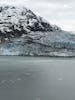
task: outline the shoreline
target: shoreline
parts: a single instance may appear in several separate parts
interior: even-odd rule
[[[63,59],[70,59],[75,58],[75,56],[36,56],[24,55],[0,55],[0,57],[20,57],[27,58],[25,57],[32,58],[51,58],[60,59],[58,58]]]

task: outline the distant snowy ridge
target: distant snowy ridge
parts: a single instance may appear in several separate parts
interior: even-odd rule
[[[55,25],[52,25],[45,20],[41,17],[37,16],[30,10],[24,7],[8,6],[1,6],[0,9],[0,55],[21,55],[26,56],[24,55],[31,56],[65,56],[75,56],[75,35],[71,34],[70,33],[70,32],[63,31],[61,28]]]

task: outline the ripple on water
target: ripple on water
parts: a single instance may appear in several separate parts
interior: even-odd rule
[[[2,80],[1,83],[5,83],[6,81],[7,80]]]

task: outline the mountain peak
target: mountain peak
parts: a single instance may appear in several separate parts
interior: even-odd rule
[[[49,31],[53,31],[60,30],[60,29],[59,27],[50,25],[50,23],[49,23],[41,17],[36,16],[31,10],[24,7],[9,6],[0,6],[0,33],[7,34],[5,33],[9,33],[10,38],[12,35],[13,37],[16,36],[21,36],[23,32],[23,34],[25,34],[29,33],[31,31],[46,31],[44,32]]]

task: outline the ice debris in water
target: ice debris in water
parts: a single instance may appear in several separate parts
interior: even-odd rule
[[[62,78],[58,78],[59,81],[62,81],[64,79]]]
[[[36,97],[36,100],[41,100],[40,97]]]
[[[16,82],[13,80],[9,80],[9,82],[14,83]]]
[[[30,76],[31,74],[32,73],[27,73],[29,72],[25,73],[26,76]]]
[[[22,80],[20,79],[22,78],[17,78],[18,81]]]

